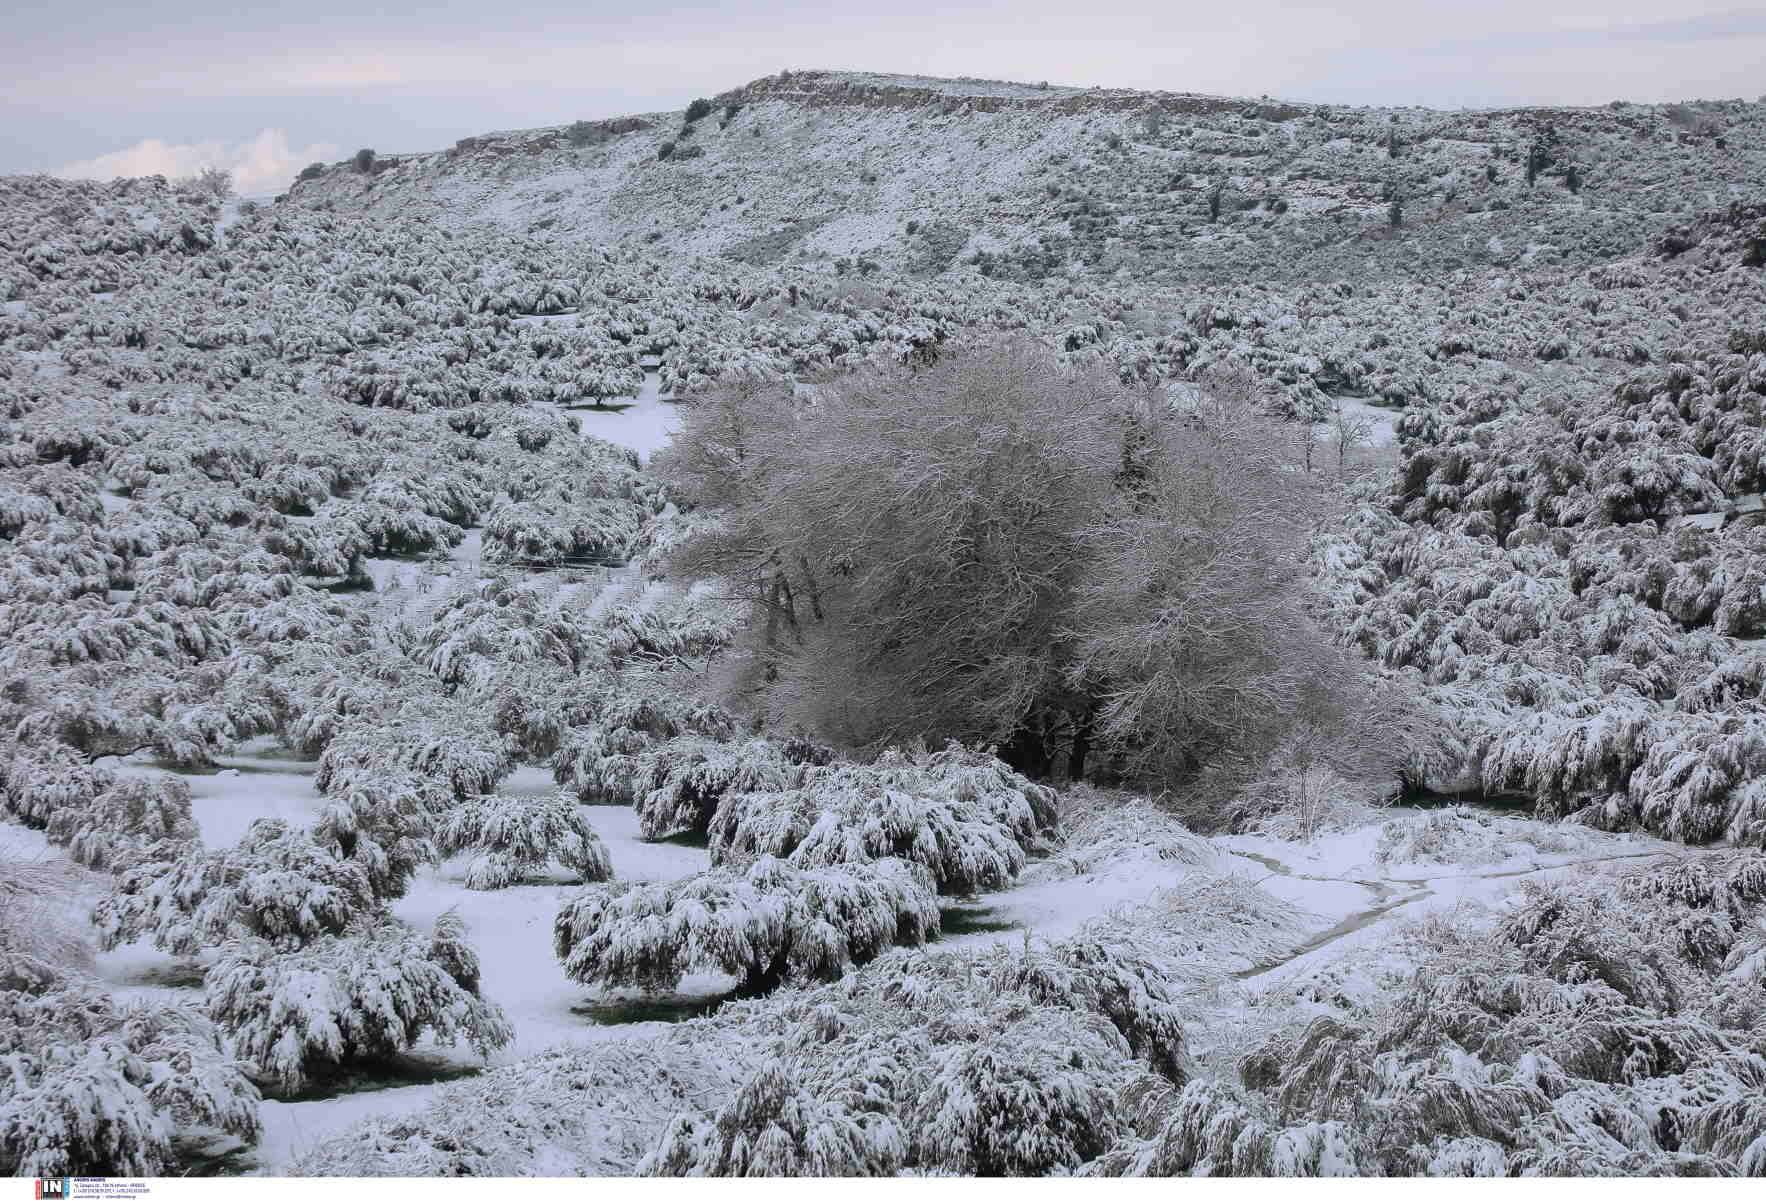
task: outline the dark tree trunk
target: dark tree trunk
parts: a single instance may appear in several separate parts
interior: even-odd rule
[[[1048,750],[1046,734],[1046,721],[1042,712],[1033,710],[1020,723],[1006,747],[1002,748],[1001,757],[1010,767],[1024,775],[1037,779],[1045,778],[1048,774],[1051,757]]]
[[[1087,705],[1078,719],[1069,755],[1068,768],[1068,775],[1071,780],[1084,781],[1086,760],[1090,750],[1094,731],[1097,712],[1095,702]]]

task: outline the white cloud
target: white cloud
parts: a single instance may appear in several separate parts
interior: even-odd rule
[[[300,169],[313,161],[332,161],[341,149],[334,143],[315,143],[298,150],[289,146],[285,131],[267,128],[253,138],[231,144],[218,139],[186,144],[170,144],[158,139],[147,139],[129,148],[51,169],[50,174],[59,178],[104,180],[157,174],[173,178],[193,175],[207,168],[217,167],[230,172],[237,193],[244,196],[264,196],[285,190]]]

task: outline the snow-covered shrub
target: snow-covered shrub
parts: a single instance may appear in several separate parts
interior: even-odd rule
[[[89,976],[93,973],[92,947],[76,916],[83,884],[79,872],[66,862],[54,859],[24,860],[0,858],[0,990],[37,994],[56,988],[72,976]]]
[[[1157,890],[1144,901],[1116,912],[1093,927],[1098,936],[1140,943],[1148,948],[1147,953],[1168,956],[1166,969],[1175,985],[1187,979],[1201,989],[1218,982],[1219,973],[1255,967],[1304,940],[1308,914],[1297,905],[1262,889],[1247,874],[1198,872],[1188,877],[1181,886]]]
[[[1646,868],[1627,875],[1621,882],[1622,895],[1642,899],[1657,898],[1693,908],[1711,907],[1725,912],[1745,913],[1752,907],[1766,904],[1766,853],[1753,851],[1679,859],[1667,866]]]
[[[875,1121],[865,1122],[837,1103],[824,1101],[804,1091],[784,1064],[768,1063],[713,1118],[677,1117],[667,1128],[658,1146],[641,1162],[640,1171],[651,1176],[814,1177],[894,1176],[905,1157],[899,1132]]]
[[[801,1084],[784,1062],[768,1062],[733,1101],[708,1120],[677,1119],[639,1170],[650,1175],[777,1176],[781,1175],[892,1176],[907,1167],[939,1175],[1034,1176],[1073,1168],[1105,1150],[1122,1129],[1122,1092],[1139,1077],[1109,1024],[1039,1009],[994,1004],[968,1016],[941,1015],[934,1043],[908,1052],[901,1028],[841,1029],[818,1052],[810,1080]],[[834,1052],[852,1055],[846,1065],[863,1064],[860,1077],[844,1085],[830,1078]]]
[[[0,1170],[11,1176],[164,1175],[177,1164],[177,1136],[218,1130],[253,1143],[260,1131],[258,1092],[224,1051],[217,1028],[192,1007],[137,1002],[124,1005],[91,988],[74,988],[35,996],[0,990],[0,1053],[9,1067],[0,1077]]]
[[[583,815],[579,801],[565,792],[546,798],[497,795],[472,799],[453,806],[442,819],[438,831],[438,844],[443,856],[471,855],[466,882],[470,889],[500,889],[542,871],[554,862],[576,873],[583,883],[602,883],[613,879],[612,864],[604,843]]]
[[[1569,832],[1526,819],[1498,817],[1487,812],[1463,807],[1454,807],[1420,815],[1408,815],[1384,823],[1373,855],[1377,862],[1394,865],[1413,863],[1474,866],[1496,863],[1519,854],[1567,854],[1586,843]]]
[[[739,862],[757,855],[777,856],[803,868],[899,857],[928,867],[942,893],[968,893],[1005,887],[1025,865],[1027,852],[1040,846],[1056,825],[1054,791],[1017,775],[998,760],[954,746],[938,753],[909,756],[894,751],[871,765],[841,765],[812,772],[798,789],[729,790],[709,823],[714,863]]]
[[[66,847],[72,860],[98,870],[118,871],[147,862],[161,862],[194,849],[200,838],[191,813],[190,787],[178,776],[122,776],[85,806],[66,805],[55,810],[45,830],[51,840]]]
[[[1086,785],[1074,785],[1060,794],[1060,832],[1053,851],[1045,858],[1028,866],[1024,878],[1027,882],[1066,879],[1095,872],[1118,862],[1142,860],[1193,866],[1207,865],[1217,854],[1208,843],[1193,833],[1175,816],[1142,796],[1111,792]]]
[[[205,979],[206,1006],[213,1019],[228,1032],[238,1055],[258,1074],[283,1090],[298,1090],[321,1066],[384,1058],[409,1050],[426,1032],[444,1046],[463,1040],[483,1056],[513,1041],[513,1030],[499,1007],[479,996],[477,956],[462,942],[463,925],[450,917],[428,939],[389,918],[355,925],[340,936],[324,936],[293,952],[279,953],[268,943],[251,938],[228,943]]]
[[[1176,1013],[1160,1004],[1134,1018],[1114,983],[1093,982],[1102,960],[1058,946],[1019,953],[999,949],[981,956],[897,951],[836,985],[724,1008],[711,1022],[756,1029],[769,1037],[752,1080],[715,1113],[685,1113],[670,1125],[639,1170],[647,1174],[768,1174],[817,1171],[840,1175],[949,1174],[974,1175],[1044,1175],[1073,1170],[1120,1139],[1152,1132],[1171,1083],[1147,1072],[1130,1043],[1138,1036],[1142,1058],[1168,1061],[1180,1082],[1181,1032]],[[1156,966],[1124,963],[1124,972],[1139,979],[1142,1004],[1160,989]]]
[[[701,659],[731,645],[741,625],[740,614],[701,603],[663,611],[653,607],[615,606],[602,616],[600,634],[615,664],[630,660],[662,668],[675,662]]]
[[[636,800],[642,838],[653,840],[684,832],[705,834],[719,803],[725,796],[762,790],[775,792],[796,787],[810,770],[787,759],[779,745],[764,739],[728,744],[688,734],[630,756],[629,764],[616,760],[606,765],[609,776],[629,778]]]
[[[751,1035],[695,1021],[668,1027],[654,1036],[560,1047],[487,1071],[479,1077],[440,1086],[431,1102],[412,1113],[374,1117],[324,1140],[288,1165],[291,1175],[470,1177],[524,1177],[546,1172],[569,1172],[592,1176],[629,1176],[686,1103],[710,1110],[732,1095],[750,1071]]]
[[[601,703],[592,721],[566,734],[553,758],[554,779],[589,804],[631,804],[636,798],[634,786],[640,753],[677,737],[692,735],[723,741],[735,737],[735,721],[723,709],[672,694],[619,687]]]
[[[45,746],[10,746],[8,757],[0,763],[0,804],[13,820],[41,830],[61,811],[83,812],[116,782],[115,773],[91,765],[87,758],[65,743],[51,742]]]
[[[481,691],[498,679],[499,668],[551,666],[572,672],[579,670],[591,654],[586,632],[565,610],[547,600],[533,585],[497,576],[457,588],[430,614],[427,624],[411,634],[410,653],[446,686]]]
[[[1312,1177],[1367,1175],[1371,1154],[1364,1140],[1338,1120],[1284,1127],[1264,1103],[1228,1082],[1196,1079],[1179,1094],[1162,1129],[1150,1138],[1124,1140],[1082,1170],[1085,1176]]]
[[[161,950],[188,956],[243,934],[289,948],[343,930],[357,917],[373,910],[377,899],[367,870],[357,861],[339,859],[307,833],[274,819],[257,819],[235,847],[128,869],[92,912],[102,949],[108,950],[148,935]]]
[[[753,996],[791,982],[835,979],[894,945],[919,945],[938,930],[939,916],[933,883],[923,867],[898,860],[801,871],[775,859],[762,858],[743,873],[719,868],[671,884],[619,883],[587,887],[561,907],[555,922],[555,951],[569,977],[585,985],[672,991],[687,973],[715,972],[736,978],[738,991]]]
[[[865,980],[879,989],[880,998],[910,1011],[932,1000],[961,978],[965,988],[977,984],[989,990],[1022,995],[1039,1005],[1109,1020],[1133,1056],[1145,1061],[1157,1074],[1174,1083],[1182,1083],[1192,1072],[1183,1032],[1184,1013],[1180,974],[1118,930],[1093,927],[1069,938],[1009,951],[999,947],[967,955],[893,956],[876,966]]]
[[[434,698],[413,690],[407,694],[407,705],[383,723],[351,722],[331,738],[320,758],[314,786],[326,794],[357,776],[404,772],[418,777],[426,784],[450,790],[457,800],[490,792],[514,769],[513,745],[486,726],[482,712],[460,702],[436,703]]]
[[[1296,1023],[1241,1059],[1238,1071],[1248,1091],[1210,1102],[1223,1113],[1242,1111],[1263,1128],[1341,1124],[1360,1171],[1382,1174],[1466,1173],[1539,1175],[1732,1174],[1745,1169],[1766,1113],[1757,1103],[1766,1072],[1755,1045],[1760,1007],[1735,1006],[1724,975],[1740,960],[1723,952],[1722,936],[1737,933],[1733,917],[1757,918],[1759,904],[1746,902],[1751,855],[1702,875],[1675,867],[1643,869],[1618,889],[1610,878],[1522,889],[1493,924],[1466,929],[1436,923],[1414,975],[1396,994],[1364,1002],[1340,1002],[1336,1012],[1296,1010]],[[1198,1144],[1185,1151],[1177,1166],[1199,1167]],[[1731,897],[1727,912],[1711,903],[1719,895]]]
[[[361,865],[377,898],[384,900],[403,896],[415,871],[439,858],[433,826],[454,799],[452,789],[398,768],[371,769],[352,765],[336,769],[327,776],[326,801],[310,834],[314,841],[331,849],[339,858]]]

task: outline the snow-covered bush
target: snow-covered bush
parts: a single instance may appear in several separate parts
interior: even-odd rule
[[[810,1083],[800,1083],[785,1062],[768,1062],[731,1103],[707,1120],[677,1119],[639,1169],[650,1175],[781,1176],[894,1176],[907,1166],[940,1175],[1031,1176],[1071,1169],[1102,1152],[1122,1129],[1122,1092],[1139,1077],[1107,1023],[1031,1008],[1017,1011],[995,1004],[963,1021],[950,1015],[936,1025],[937,1042],[915,1054],[902,1047],[902,1029],[836,1031],[832,1046],[819,1047]],[[828,1078],[835,1049],[853,1055],[846,1064],[864,1064],[862,1077],[844,1086]]]
[[[33,996],[0,990],[0,1053],[9,1068],[0,1078],[0,1170],[10,1176],[165,1175],[177,1165],[177,1137],[219,1131],[253,1143],[260,1131],[258,1092],[225,1051],[217,1028],[192,1007],[139,1002],[122,1004],[88,985]]]
[[[630,660],[663,668],[678,662],[702,659],[730,645],[739,630],[741,615],[703,603],[662,610],[625,605],[615,606],[602,616],[600,633],[610,657],[618,664]]]
[[[1193,833],[1179,818],[1142,796],[1107,791],[1087,785],[1073,785],[1060,793],[1060,830],[1050,854],[1027,867],[1025,882],[1068,879],[1100,870],[1116,863],[1137,860],[1195,866],[1209,864],[1217,855],[1213,847]]]
[[[389,1057],[408,1050],[426,1033],[445,1046],[463,1040],[483,1056],[513,1041],[513,1030],[499,1007],[478,995],[478,958],[464,942],[464,926],[447,914],[428,939],[390,918],[354,925],[339,936],[324,936],[293,952],[279,953],[268,943],[251,938],[228,943],[204,980],[209,1015],[229,1034],[237,1054],[263,1078],[288,1091],[300,1090],[311,1074],[324,1066]]]
[[[257,819],[235,847],[136,867],[125,872],[92,912],[101,947],[108,950],[148,935],[159,949],[186,956],[243,934],[288,948],[341,932],[354,920],[376,908],[375,892],[367,870],[357,861],[339,859],[307,833],[274,819]]]
[[[586,887],[561,908],[555,922],[555,950],[571,980],[598,987],[636,987],[659,992],[673,991],[689,973],[716,972],[735,978],[739,993],[755,996],[791,982],[835,979],[894,945],[919,945],[938,930],[939,916],[933,883],[923,867],[898,860],[801,871],[775,859],[762,858],[743,873],[719,868],[670,884],[619,883]]]
[[[585,883],[602,883],[613,879],[612,864],[604,843],[583,815],[579,802],[567,792],[544,798],[499,795],[477,798],[453,806],[440,823],[437,841],[443,856],[472,856],[465,883],[472,889],[500,889],[544,870],[549,863],[557,863],[575,873]]]
[[[332,770],[326,778],[326,802],[309,834],[314,841],[365,870],[376,898],[384,900],[402,896],[417,869],[439,858],[433,826],[454,799],[452,790],[416,774],[394,768],[373,769],[352,765]]]
[[[546,1171],[568,1171],[590,1176],[630,1176],[684,1103],[710,1109],[734,1093],[749,1072],[750,1035],[700,1022],[668,1026],[658,1034],[554,1048],[469,1079],[440,1086],[431,1102],[410,1114],[374,1117],[322,1141],[289,1164],[290,1175],[466,1177],[523,1177]]]
[[[76,921],[83,884],[79,872],[64,861],[49,858],[36,860],[0,858],[0,990],[39,994],[60,986],[71,977],[92,975],[94,967],[90,939]]]
[[[1259,887],[1249,876],[1229,872],[1221,874],[1197,872],[1177,887],[1159,889],[1142,902],[1117,911],[1093,927],[1097,936],[1145,946],[1145,954],[1165,956],[1172,984],[1205,988],[1218,983],[1224,972],[1254,968],[1304,940],[1308,915],[1299,906]]]
[[[7,758],[0,762],[0,802],[11,819],[40,830],[62,811],[84,812],[117,781],[114,773],[97,767],[65,743],[52,742],[45,746],[28,747],[11,746]]]
[[[575,673],[591,655],[585,630],[565,611],[547,601],[533,585],[495,576],[475,584],[458,586],[411,636],[410,653],[446,686],[481,691],[497,679],[499,668],[551,666]]]
[[[637,799],[634,788],[640,753],[677,737],[693,735],[720,741],[732,739],[736,731],[732,718],[720,708],[668,693],[619,687],[602,701],[592,721],[566,734],[553,758],[554,779],[589,804],[629,804]]]
[[[1560,830],[1528,819],[1499,817],[1480,810],[1456,807],[1421,815],[1412,815],[1385,822],[1373,855],[1377,862],[1396,865],[1412,863],[1475,866],[1499,862],[1517,854],[1564,854],[1575,850],[1585,842],[1566,830]]]
[[[639,816],[641,837],[652,840],[680,833],[705,834],[720,801],[726,796],[763,790],[774,792],[797,787],[811,770],[786,758],[782,746],[761,738],[739,743],[726,743],[688,735],[637,753],[627,761],[615,759],[605,766],[609,775],[630,780]]]
[[[1266,1104],[1231,1083],[1198,1079],[1186,1086],[1173,1102],[1172,1113],[1158,1133],[1147,1139],[1125,1139],[1081,1171],[1089,1176],[1314,1177],[1367,1175],[1372,1153],[1357,1133],[1337,1120],[1284,1127]]]
[[[514,769],[513,745],[486,726],[483,713],[461,702],[435,703],[435,698],[414,690],[406,695],[407,705],[386,724],[353,723],[332,737],[320,758],[314,785],[325,794],[361,775],[404,772],[419,777],[424,783],[451,791],[457,800],[490,792]]]
[[[982,955],[894,952],[839,984],[721,1011],[713,1022],[748,1022],[772,1036],[749,1084],[714,1114],[683,1114],[665,1132],[639,1170],[658,1175],[820,1173],[844,1175],[944,1174],[1043,1175],[1073,1170],[1124,1137],[1150,1133],[1171,1083],[1148,1072],[1136,1056],[1162,1065],[1178,1083],[1186,1078],[1180,1017],[1163,992],[1157,965],[1131,958],[1113,963],[1114,949],[1057,944],[1020,953],[998,949]]]
[[[66,847],[72,860],[98,870],[119,871],[146,862],[160,862],[194,850],[200,838],[191,814],[191,797],[188,785],[177,776],[148,777],[122,776],[85,806],[66,805],[55,810],[45,830],[51,840]]]
[[[1759,1161],[1766,1109],[1757,1103],[1766,1074],[1758,1049],[1759,1006],[1737,1005],[1731,977],[1753,951],[1738,931],[1759,913],[1757,855],[1693,871],[1680,864],[1633,870],[1623,882],[1600,877],[1547,887],[1527,884],[1493,924],[1457,929],[1435,922],[1414,975],[1396,994],[1366,1002],[1340,1002],[1335,1013],[1302,1006],[1294,1022],[1239,1061],[1245,1092],[1225,1085],[1195,1099],[1214,1114],[1195,1113],[1159,1145],[1125,1146],[1106,1159],[1119,1170],[1244,1171],[1205,1130],[1216,1125],[1241,1147],[1243,1129],[1273,1132],[1334,1127],[1326,1147],[1339,1169],[1388,1175],[1447,1174],[1549,1175],[1734,1174]]]
[[[935,754],[891,752],[871,765],[842,765],[812,772],[799,789],[730,790],[718,805],[709,825],[714,863],[740,862],[757,855],[771,855],[802,867],[868,862],[894,856],[928,867],[942,893],[966,893],[1005,887],[1024,866],[1028,852],[1041,846],[1056,827],[1056,802],[1053,790],[1023,778],[992,757],[953,746]]]

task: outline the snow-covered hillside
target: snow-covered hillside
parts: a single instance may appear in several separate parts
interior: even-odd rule
[[[980,256],[992,272],[1110,276],[1167,282],[1386,276],[1496,265],[1587,264],[1638,250],[1697,212],[1746,198],[1766,167],[1766,106],[1736,102],[1444,112],[813,71],[768,76],[713,98],[710,115],[690,123],[669,112],[590,124],[477,135],[446,151],[380,157],[367,175],[344,163],[292,188],[292,201],[389,214],[413,206],[444,223],[483,221],[559,241],[634,246],[661,240],[675,250],[765,264],[859,257],[901,270],[934,274]]]

